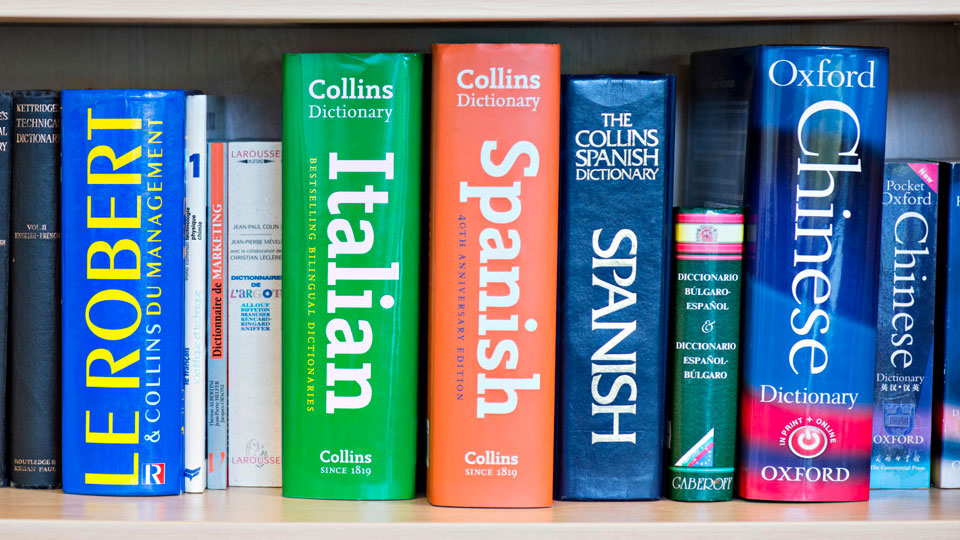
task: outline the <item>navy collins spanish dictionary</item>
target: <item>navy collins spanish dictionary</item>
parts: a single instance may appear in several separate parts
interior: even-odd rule
[[[152,90],[69,90],[63,92],[62,197],[67,202],[62,213],[63,342],[70,345],[63,348],[63,488],[66,493],[112,495],[173,495],[181,493],[183,481],[183,264],[185,97],[182,91]]]
[[[668,241],[672,197],[675,84],[671,75],[645,75],[637,76],[566,76],[562,83],[563,117],[559,267],[558,352],[557,446],[556,495],[558,499],[601,500],[655,499],[660,496],[661,482],[668,301]]]

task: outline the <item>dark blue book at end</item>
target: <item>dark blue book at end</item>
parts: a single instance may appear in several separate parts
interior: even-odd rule
[[[675,81],[671,75],[641,75],[637,76],[567,76],[562,83],[563,115],[558,311],[558,346],[556,498],[567,500],[622,500],[655,499],[660,497],[669,288],[668,269],[669,226],[672,202]]]
[[[109,495],[177,495],[183,488],[183,302],[184,129],[185,99],[183,91],[125,90],[70,90],[62,92],[62,200],[62,223],[63,455],[63,488],[66,493]]]
[[[9,92],[0,92],[0,487],[6,486],[8,481],[7,458],[7,418],[6,414],[7,378],[7,320],[8,298],[10,228],[11,169],[13,95]]]
[[[960,161],[941,163],[939,188],[940,216],[937,251],[938,274],[936,279],[937,299],[934,338],[933,407],[931,477],[934,486],[940,488],[960,488]]]

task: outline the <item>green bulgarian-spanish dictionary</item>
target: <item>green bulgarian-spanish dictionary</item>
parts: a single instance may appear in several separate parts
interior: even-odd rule
[[[419,54],[288,54],[283,57],[283,167],[282,478],[283,496],[334,499],[401,499],[414,497],[417,447],[417,400],[421,238],[420,231],[423,56]]]
[[[666,492],[670,498],[682,501],[704,501],[727,500],[731,498],[735,455],[740,324],[740,304],[744,226],[744,215],[741,209],[680,208],[675,212],[674,261],[675,314],[673,328],[672,403],[667,457]]]

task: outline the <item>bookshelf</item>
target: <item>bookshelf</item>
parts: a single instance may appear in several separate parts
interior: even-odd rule
[[[0,87],[6,89],[88,87],[194,87],[227,97],[226,128],[227,138],[280,138],[280,55],[284,52],[372,50],[427,50],[433,42],[506,41],[556,41],[564,46],[564,73],[628,73],[642,70],[678,74],[677,156],[684,156],[689,53],[693,51],[757,43],[819,43],[886,46],[892,51],[887,153],[891,158],[960,156],[960,26],[960,4],[955,0],[862,0],[802,2],[783,0],[685,0],[674,2],[647,0],[498,0],[470,3],[442,0],[278,2],[172,0],[153,10],[121,0],[0,0]],[[343,502],[282,499],[277,489],[235,489],[160,499],[128,499],[67,496],[62,493],[0,489],[0,529],[5,537],[129,538],[146,530],[160,537],[229,535],[236,538],[261,538],[279,533],[289,537],[361,535],[365,538],[487,538],[496,534],[517,538],[650,537],[827,538],[845,536],[860,538],[957,538],[960,533],[960,491],[927,490],[875,492],[870,503],[782,504],[736,501],[712,504],[685,504],[668,501],[615,503],[558,503],[550,510],[484,510],[433,508],[424,500],[385,502]],[[677,166],[677,179],[683,178],[682,160]]]
[[[549,509],[507,510],[440,508],[431,506],[424,500],[371,502],[283,499],[277,489],[233,488],[226,491],[209,491],[202,495],[152,498],[125,498],[70,496],[55,492],[0,489],[0,528],[6,537],[131,538],[148,530],[153,538],[211,537],[219,536],[237,539],[259,539],[279,534],[286,538],[336,538],[359,537],[369,540],[393,538],[415,538],[419,540],[482,539],[501,537],[520,539],[551,538],[558,540],[592,537],[603,538],[701,538],[730,537],[744,540],[776,538],[782,540],[818,538],[956,538],[960,531],[960,490],[924,490],[875,492],[870,503],[791,504],[736,501],[721,503],[681,503],[670,501],[605,503],[559,502]]]

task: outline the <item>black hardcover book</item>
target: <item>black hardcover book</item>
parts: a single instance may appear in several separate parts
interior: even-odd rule
[[[60,302],[60,268],[59,259],[60,237],[59,207],[60,175],[60,93],[44,91],[14,92],[13,101],[13,146],[12,181],[9,322],[9,440],[10,485],[23,488],[56,488],[60,486]]]
[[[8,481],[7,454],[6,382],[7,366],[7,325],[10,213],[11,146],[12,140],[12,94],[8,92],[0,92],[0,487],[6,486]]]

